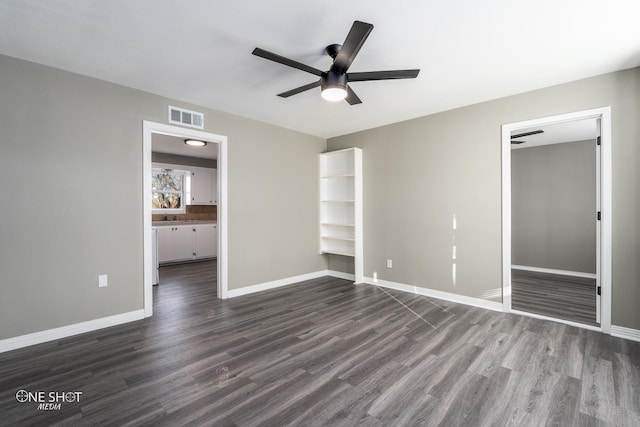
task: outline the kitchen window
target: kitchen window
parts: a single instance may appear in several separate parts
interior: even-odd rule
[[[188,171],[167,169],[152,169],[152,213],[158,213],[183,214],[186,212],[187,188],[187,179]]]

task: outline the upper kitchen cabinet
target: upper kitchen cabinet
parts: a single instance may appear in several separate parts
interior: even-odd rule
[[[188,204],[195,205],[217,205],[217,169],[189,166],[191,174],[191,198]]]

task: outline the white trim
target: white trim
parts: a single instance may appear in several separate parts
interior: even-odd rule
[[[0,353],[30,346],[71,336],[101,329],[143,319],[145,316],[145,311],[141,309],[134,311],[110,316],[56,328],[33,333],[16,337],[0,340]]]
[[[152,316],[153,312],[153,300],[152,296],[153,276],[153,268],[154,270],[152,255],[152,203],[151,205],[152,197],[152,135],[150,122],[143,121],[143,144],[142,177],[143,199],[143,302],[143,306],[146,318]]]
[[[603,330],[599,327],[585,324],[571,321],[559,318],[546,316],[524,311],[516,310],[512,310],[510,314],[515,314],[538,319],[553,321],[559,323],[566,324],[572,326],[599,332]]]
[[[571,271],[555,269],[544,268],[528,266],[516,265],[511,266],[512,269],[528,271],[545,273],[561,275],[577,277],[596,279],[596,273],[591,273]]]
[[[383,287],[410,293],[416,293],[416,287],[414,286],[386,280],[380,279],[376,279],[369,277],[364,277],[364,283],[370,285]]]
[[[601,109],[601,118],[600,122],[601,126],[601,205],[602,219],[600,224],[601,248],[600,278],[601,292],[601,326],[604,333],[611,333],[612,288],[612,220],[613,216],[612,205],[612,136],[611,107],[606,107]]]
[[[601,147],[596,144],[594,148],[596,161],[596,177],[595,181],[596,189],[596,204],[595,208],[598,213],[602,210],[601,196],[602,196],[601,186],[602,180],[602,165],[601,158],[602,152]],[[596,250],[596,289],[601,286],[601,251]],[[596,293],[596,323],[601,325],[602,319],[602,296]],[[602,228],[601,221],[596,221],[596,248],[601,248]],[[602,119],[596,119],[596,137],[601,139]]]
[[[151,166],[152,134],[156,133],[182,137],[200,139],[217,143],[218,147],[217,172],[218,198],[217,218],[218,238],[218,255],[217,289],[219,298],[223,299],[227,298],[228,276],[227,188],[227,137],[198,130],[143,120],[143,127],[143,253],[144,265],[143,270],[144,308],[146,318],[153,314],[152,289],[151,224]]]
[[[531,120],[502,125],[502,261],[503,283],[503,310],[511,313],[511,166],[511,152],[510,135],[512,131],[532,127],[560,123],[574,120],[589,119],[600,119],[601,127],[601,209],[602,215],[601,226],[600,267],[601,299],[601,324],[602,332],[610,334],[611,322],[612,236],[612,165],[611,106]]]
[[[634,341],[640,342],[640,330],[613,325],[611,327],[611,335],[615,337],[626,339]]]
[[[348,280],[355,281],[355,274],[350,273],[346,273],[332,270],[327,270],[326,274],[329,276],[342,279]]]
[[[462,304],[500,312],[504,311],[501,303],[486,300],[481,298],[469,297],[457,294],[411,285],[378,279],[375,282],[374,279],[369,277],[364,277],[364,283],[375,286],[378,286],[416,294],[439,299]]]
[[[329,272],[326,270],[319,271],[272,281],[235,289],[228,290],[227,295],[228,298],[232,298],[273,289],[305,281],[327,276]]]
[[[355,176],[354,183],[354,196],[355,200],[354,207],[354,222],[355,226],[354,233],[355,237],[354,252],[354,267],[355,283],[360,284],[363,282],[364,274],[364,248],[363,237],[364,233],[363,228],[363,214],[364,210],[363,205],[363,152],[361,148],[353,148],[354,154],[354,172]]]

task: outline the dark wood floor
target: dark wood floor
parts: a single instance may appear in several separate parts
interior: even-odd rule
[[[154,296],[155,314],[152,318],[11,352],[0,354],[0,421],[1,425],[134,425],[349,426],[572,425],[640,425],[640,344],[549,321],[490,311],[332,278],[318,279],[270,291],[224,301],[215,299],[215,262],[162,268],[160,285]],[[53,411],[38,410],[35,403],[17,403],[16,391],[82,391],[81,399]]]
[[[595,279],[512,269],[512,308],[518,310],[576,322],[593,326],[597,325],[596,320],[596,308]]]

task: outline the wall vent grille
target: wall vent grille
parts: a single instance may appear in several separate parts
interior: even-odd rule
[[[171,106],[169,106],[169,123],[176,124],[202,129],[204,128],[204,117],[203,113],[193,111]]]

